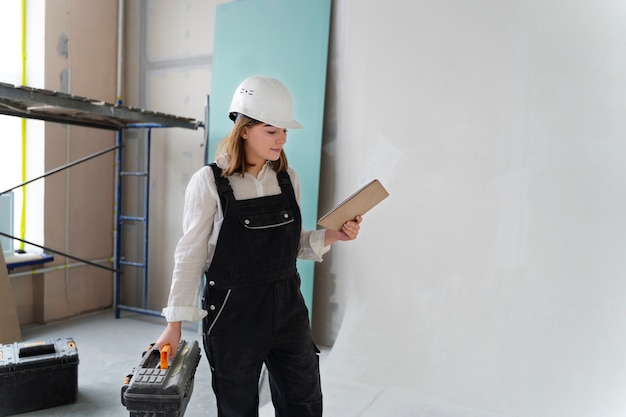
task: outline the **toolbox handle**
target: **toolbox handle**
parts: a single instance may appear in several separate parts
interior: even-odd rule
[[[19,354],[19,358],[24,358],[43,355],[49,354],[53,354],[56,352],[54,344],[44,344],[38,343],[31,345],[20,347]]]
[[[170,344],[166,344],[163,348],[160,353],[160,368],[163,369],[168,369],[169,365],[168,362],[168,358],[171,351],[171,346]]]

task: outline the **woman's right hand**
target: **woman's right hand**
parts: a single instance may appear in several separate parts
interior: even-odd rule
[[[165,329],[157,340],[156,344],[160,351],[165,345],[169,344],[171,347],[171,356],[174,357],[176,353],[181,337],[181,322],[168,322],[168,323]]]

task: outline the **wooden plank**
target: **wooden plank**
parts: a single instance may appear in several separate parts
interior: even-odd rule
[[[0,344],[6,344],[21,341],[21,333],[13,292],[9,278],[4,255],[0,256]],[[0,242],[0,254],[3,253]]]
[[[108,103],[84,97],[71,95],[50,90],[38,89],[23,86],[19,87],[4,83],[0,83],[0,114],[96,128],[116,130],[136,124],[153,124],[162,127],[177,127],[189,129],[196,129],[201,126],[201,122],[188,118]]]

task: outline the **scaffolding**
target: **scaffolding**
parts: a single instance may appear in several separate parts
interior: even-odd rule
[[[119,105],[54,91],[0,83],[0,114],[44,121],[116,131],[116,145],[54,169],[7,190],[0,191],[0,195],[4,194],[35,181],[110,152],[116,152],[116,164],[115,215],[113,237],[114,249],[113,258],[95,262],[79,258],[63,252],[0,232],[1,235],[38,247],[49,253],[55,253],[77,261],[64,266],[88,265],[109,270],[114,274],[114,290],[113,301],[116,319],[120,317],[121,311],[129,311],[142,314],[160,316],[160,312],[154,311],[148,308],[149,273],[148,269],[149,259],[148,243],[149,219],[150,171],[151,136],[153,128],[171,128],[196,129],[204,127],[203,123],[194,119]],[[146,141],[144,147],[144,169],[124,169],[124,159],[125,135],[131,130],[141,129],[146,132]],[[125,305],[121,303],[121,292],[123,273],[125,268],[134,268],[138,270],[142,279],[142,289],[140,306]],[[124,212],[122,203],[124,198],[124,178],[130,177],[143,179],[144,204],[141,213],[129,214]],[[138,260],[130,260],[125,258],[123,232],[127,224],[139,224],[142,229],[142,258]],[[103,264],[112,262],[115,266],[111,268]]]

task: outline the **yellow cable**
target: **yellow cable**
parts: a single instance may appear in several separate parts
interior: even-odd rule
[[[27,83],[26,60],[26,0],[22,0],[22,16],[21,41],[22,65],[21,84],[25,87]],[[22,182],[26,181],[27,170],[26,145],[26,118],[21,118],[21,145],[22,149],[21,162],[22,167],[21,172]],[[26,184],[22,188],[22,203],[20,225],[20,237],[23,241],[25,239],[26,221],[26,200],[27,202]],[[24,250],[24,243],[20,241],[20,249]]]

